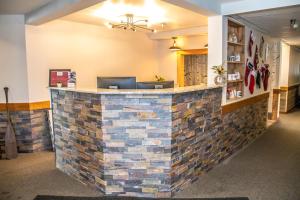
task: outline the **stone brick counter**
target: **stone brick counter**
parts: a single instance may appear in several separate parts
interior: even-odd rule
[[[56,167],[85,184],[98,189],[107,195],[119,195],[147,197],[170,197],[177,191],[197,180],[202,173],[208,170],[254,139],[257,135],[261,134],[264,128],[264,122],[253,121],[252,126],[261,126],[258,132],[247,134],[253,129],[240,130],[236,133],[230,129],[241,129],[243,124],[238,123],[236,116],[248,111],[238,111],[230,116],[222,116],[221,109],[222,88],[217,87],[205,88],[190,87],[179,90],[165,90],[131,91],[115,92],[110,90],[97,92],[60,89],[51,88],[56,153]],[[264,120],[267,115],[267,107],[264,102],[248,108],[253,111],[263,109],[258,115],[259,120]]]

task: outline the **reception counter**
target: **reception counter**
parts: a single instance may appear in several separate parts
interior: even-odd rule
[[[78,89],[50,88],[51,94],[56,153],[56,167],[85,184],[96,188],[107,195],[150,197],[170,197],[177,191],[197,180],[201,174],[207,171],[258,136],[265,130],[267,99],[261,100],[256,106],[244,107],[242,111],[233,111],[224,117],[221,112],[222,87],[214,87],[193,86],[180,88],[153,90],[120,90],[98,89]],[[257,111],[255,120],[245,122],[252,117],[240,117],[241,112],[248,112],[253,113]]]

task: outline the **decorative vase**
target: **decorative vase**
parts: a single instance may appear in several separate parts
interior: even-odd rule
[[[214,79],[215,84],[217,85],[221,85],[225,84],[225,77],[222,75],[217,75]]]

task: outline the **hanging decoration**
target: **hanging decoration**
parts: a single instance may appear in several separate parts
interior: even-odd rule
[[[245,82],[245,86],[248,86],[248,81],[250,73],[253,69],[253,65],[247,57],[246,67],[244,68],[246,68],[245,71],[245,78],[244,76]]]
[[[254,93],[255,83],[256,71],[255,70],[251,70],[250,75],[250,79],[249,88],[250,94],[253,94]]]
[[[252,31],[251,29],[250,33],[248,45],[248,53],[249,57],[252,57],[252,47],[254,43],[254,36]]]
[[[259,58],[258,55],[258,49],[257,44],[255,48],[254,60],[253,61],[255,71],[256,70],[258,69]]]
[[[262,36],[260,41],[259,50],[259,55],[261,59],[263,59],[264,47],[264,42],[265,44],[264,37]]]
[[[270,75],[269,66],[268,64],[264,64],[261,69],[262,77],[261,77],[263,81],[263,85],[264,91],[267,91],[268,89],[268,84]]]
[[[247,86],[248,87],[250,94],[254,94],[255,88],[260,89],[263,87],[264,91],[268,91],[268,84],[270,75],[269,66],[269,65],[264,63],[266,59],[268,48],[267,50],[268,44],[265,45],[265,40],[263,36],[261,36],[259,45],[255,43],[255,38],[254,33],[251,29],[250,33],[247,50],[248,50],[248,56],[246,61],[245,70],[245,78],[244,76],[245,86]],[[255,46],[254,52],[252,52],[254,44]]]
[[[256,85],[259,90],[261,87],[261,74],[260,70],[257,70],[256,79]]]

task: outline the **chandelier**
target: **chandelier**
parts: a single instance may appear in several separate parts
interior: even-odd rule
[[[109,23],[109,25],[111,28],[115,28],[134,31],[140,30],[144,30],[154,32],[156,32],[156,30],[147,27],[148,20],[146,19],[145,19],[134,21],[134,15],[132,14],[126,14],[125,17],[126,17],[126,21],[121,20],[121,22],[119,23]],[[146,24],[141,24],[141,23],[145,23]]]

